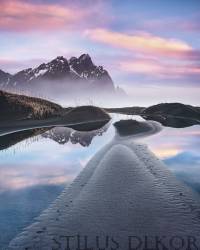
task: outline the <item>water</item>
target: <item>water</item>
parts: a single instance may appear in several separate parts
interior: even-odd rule
[[[35,217],[41,213],[60,194],[65,186],[70,184],[94,154],[104,145],[111,140],[115,133],[113,123],[121,119],[128,119],[132,118],[141,121],[142,118],[135,116],[131,117],[126,115],[113,115],[113,121],[98,131],[92,132],[79,132],[66,128],[54,128],[48,131],[45,129],[40,129],[22,132],[0,138],[0,238],[0,249],[5,248],[11,239],[25,227],[32,223]],[[161,132],[154,135],[138,139],[141,142],[148,144],[149,148],[160,158],[165,162],[167,167],[182,181],[198,192],[200,192],[200,156],[199,152],[200,140],[200,126],[194,126],[181,129],[165,127]]]

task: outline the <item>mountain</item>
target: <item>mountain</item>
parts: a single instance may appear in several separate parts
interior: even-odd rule
[[[115,88],[114,84],[108,72],[101,66],[96,66],[92,61],[91,57],[87,54],[84,54],[77,58],[73,57],[68,60],[62,56],[60,56],[47,63],[44,63],[35,68],[30,68],[20,71],[13,75],[0,71],[0,88],[7,90],[13,90],[24,91],[32,94],[39,93],[43,95],[52,96],[55,94],[59,95],[59,94],[63,95],[64,93],[69,95],[75,93],[78,97],[77,93],[83,94],[87,94],[88,91],[90,94],[101,93],[122,93],[122,90]]]
[[[8,80],[12,77],[11,76],[10,74],[5,72],[1,70],[0,71],[0,84],[5,85],[10,81]]]
[[[72,72],[71,73],[70,68],[67,60],[63,57],[58,57],[48,63],[44,63],[35,68],[29,68],[21,71],[10,77],[9,83],[12,87],[17,86],[15,87],[19,87],[23,85],[26,86],[27,84],[31,87],[31,84],[36,84],[37,81],[42,80],[61,80],[66,78],[71,79],[75,78],[76,79],[79,77]]]
[[[110,76],[106,70],[101,66],[95,66],[92,61],[90,56],[88,54],[84,54],[79,57],[80,58],[72,57],[69,61],[70,69],[81,77],[93,83],[98,84],[103,88],[109,88],[110,90],[114,90],[114,85],[112,80]]]

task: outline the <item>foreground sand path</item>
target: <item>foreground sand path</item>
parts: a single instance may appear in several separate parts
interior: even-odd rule
[[[27,228],[10,243],[10,249],[77,249],[81,250],[88,249],[120,249],[124,250],[129,249],[145,249],[145,239],[148,241],[146,249],[196,249],[195,244],[200,250],[200,201],[199,196],[181,183],[170,173],[162,162],[158,159],[148,150],[147,146],[133,142],[131,138],[121,138],[116,136],[112,141],[101,149],[90,161],[70,186],[67,187],[51,206],[38,217],[35,222]],[[164,237],[160,243],[158,243],[158,237]],[[85,245],[86,238],[83,237],[87,235],[87,246]],[[191,248],[187,248],[189,243]],[[80,234],[80,238],[76,236]]]

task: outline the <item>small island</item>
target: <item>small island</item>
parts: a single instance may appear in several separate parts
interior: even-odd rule
[[[0,114],[1,119],[0,124],[0,134],[2,134],[33,128],[49,127],[59,125],[67,126],[73,128],[77,130],[93,130],[97,129],[101,126],[105,125],[110,119],[110,115],[103,109],[93,106],[89,106],[74,107],[64,108],[57,104],[40,98],[31,97],[23,95],[13,94],[2,91],[0,91],[0,107],[1,105]]]

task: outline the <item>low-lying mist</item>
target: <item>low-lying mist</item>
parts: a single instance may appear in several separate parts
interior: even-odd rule
[[[55,80],[51,81],[42,81],[34,83],[29,84],[24,84],[19,87],[11,88],[3,88],[5,90],[12,93],[28,95],[28,96],[39,97],[59,104],[64,107],[75,106],[88,105],[92,105],[102,107],[121,107],[125,105],[131,105],[131,98],[124,92],[117,88],[113,89],[109,88],[105,88],[100,85],[95,85],[91,82],[81,81],[75,82],[65,81],[60,80],[58,81]]]

